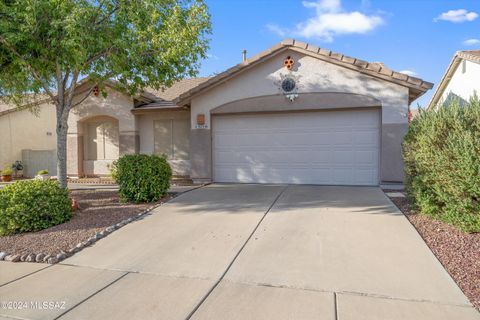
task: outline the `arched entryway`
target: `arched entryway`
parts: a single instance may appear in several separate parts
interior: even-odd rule
[[[113,161],[118,159],[119,155],[119,123],[117,119],[109,116],[97,116],[82,120],[79,126],[83,132],[83,174],[87,176],[104,176],[110,174],[110,167]]]

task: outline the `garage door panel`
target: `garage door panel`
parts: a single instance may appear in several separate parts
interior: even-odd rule
[[[367,169],[361,170],[363,169],[356,169],[354,173],[354,178],[357,183],[360,183],[366,181],[371,181],[372,184],[376,182],[377,179],[376,174],[377,174],[375,170],[371,169]]]
[[[369,131],[367,132],[357,131],[353,137],[353,144],[357,146],[377,146],[378,144],[378,130],[374,131]]]
[[[213,140],[214,180],[218,182],[237,182],[317,184],[374,185],[378,185],[379,149],[379,110],[362,110],[360,111],[343,111],[296,113],[217,116],[213,118]]]
[[[378,156],[378,150],[374,150],[376,151],[357,151],[354,153],[354,157],[353,159],[355,164],[363,164],[370,165],[374,167],[378,167],[377,158],[378,160],[377,154]]]

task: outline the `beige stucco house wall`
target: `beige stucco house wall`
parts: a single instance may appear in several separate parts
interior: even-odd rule
[[[22,161],[22,150],[56,150],[55,111],[54,105],[42,104],[36,108],[36,114],[26,109],[24,110],[16,110],[11,106],[0,115],[0,167],[9,166],[17,160]]]
[[[69,127],[67,141],[68,150],[67,173],[72,176],[95,175],[109,175],[111,163],[123,154],[132,154],[138,152],[139,138],[136,118],[131,112],[134,99],[107,86],[107,97],[91,95],[71,111],[68,122]],[[93,148],[100,149],[94,154],[90,152]]]
[[[180,111],[168,111],[164,112],[156,111],[137,114],[137,120],[140,139],[139,152],[142,154],[162,154],[161,150],[170,150],[170,157],[169,162],[176,175],[188,176],[190,172],[190,114],[189,110],[182,110]],[[163,134],[161,129],[166,127],[173,127],[172,134],[167,136]],[[165,148],[161,148],[162,141],[170,145]]]
[[[377,107],[381,109],[381,160],[380,177],[381,181],[403,181],[403,164],[401,154],[401,144],[408,127],[407,116],[410,90],[407,86],[368,75],[321,59],[308,53],[303,53],[296,50],[283,50],[279,55],[269,56],[262,58],[252,57],[251,61],[262,60],[254,65],[245,67],[233,77],[227,79],[209,88],[192,95],[188,99],[191,109],[192,128],[191,137],[191,177],[195,180],[203,180],[208,181],[212,179],[212,150],[211,117],[216,113],[224,113],[293,111],[319,109]],[[296,61],[295,68],[292,72],[298,79],[298,97],[293,103],[281,96],[278,84],[281,74],[288,73],[284,66],[284,58],[289,55]],[[195,129],[195,124],[197,114],[205,114],[207,128]]]

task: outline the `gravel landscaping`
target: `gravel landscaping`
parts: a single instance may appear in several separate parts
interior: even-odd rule
[[[14,260],[31,260],[27,255],[31,254],[56,257],[60,254],[58,261],[64,256],[74,253],[71,248],[76,248],[79,243],[85,243],[79,249],[92,243],[97,240],[91,237],[101,238],[126,223],[130,222],[141,214],[158,205],[171,199],[173,195],[169,194],[158,201],[153,203],[144,204],[124,203],[120,202],[117,190],[72,190],[71,196],[78,201],[79,207],[70,221],[40,231],[0,237],[0,252],[7,252],[10,257],[0,257],[11,261],[13,256],[18,258]],[[114,228],[108,228],[115,225],[118,225]],[[53,258],[53,264],[57,260]],[[110,230],[105,233],[105,229]]]
[[[389,197],[392,201],[406,216],[419,233],[435,255],[475,307],[480,311],[480,233],[466,233],[454,227],[426,216],[419,214],[410,208],[407,198]]]

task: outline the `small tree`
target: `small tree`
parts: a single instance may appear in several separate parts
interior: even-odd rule
[[[132,95],[149,86],[158,89],[184,77],[193,76],[197,73],[200,59],[205,58],[208,47],[207,36],[211,31],[210,17],[206,6],[202,0],[9,0],[0,2],[0,96],[19,106],[25,106],[28,98],[34,100],[27,106],[38,104],[40,95],[56,106],[57,155],[57,172],[60,186],[67,187],[66,167],[68,119],[70,110],[85,100],[95,87],[101,87],[109,79],[114,79],[118,89]],[[75,92],[81,81],[88,87],[82,93]]]

